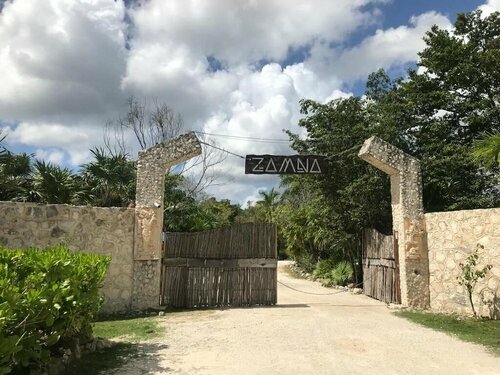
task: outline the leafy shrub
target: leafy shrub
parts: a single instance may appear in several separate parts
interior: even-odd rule
[[[323,259],[325,260],[321,260],[317,263],[315,268],[312,274],[314,278],[328,278],[332,270],[335,266],[335,263],[333,259]]]
[[[311,255],[306,253],[304,253],[297,256],[296,256],[295,260],[297,265],[306,272],[310,273],[314,271],[316,263]]]
[[[91,254],[73,253],[63,246],[58,246],[53,248],[20,250],[7,250],[0,247],[0,374],[8,373],[12,368],[17,370],[23,367],[41,367],[50,359],[51,351],[65,339],[75,337],[90,338],[92,333],[92,324],[103,302],[98,293],[109,263],[110,257]]]
[[[351,264],[345,261],[340,261],[334,268],[330,273],[330,277],[335,285],[340,285],[344,286],[352,279],[353,275],[353,270]]]

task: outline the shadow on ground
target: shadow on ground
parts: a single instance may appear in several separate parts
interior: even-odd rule
[[[72,375],[77,374],[82,375],[115,374],[123,374],[119,369],[126,365],[130,365],[128,374],[147,374],[157,372],[167,373],[172,371],[171,368],[160,366],[161,351],[168,348],[168,345],[157,343],[132,343],[125,342],[121,343],[117,343],[111,347],[93,352],[83,353],[82,359],[72,362],[61,375]]]

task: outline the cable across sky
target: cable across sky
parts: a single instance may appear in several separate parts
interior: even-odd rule
[[[198,134],[210,136],[223,138],[236,140],[247,141],[255,142],[268,143],[278,143],[282,144],[291,142],[291,140],[285,139],[262,138],[254,137],[248,137],[240,136],[225,134],[218,134],[195,131],[196,134]]]

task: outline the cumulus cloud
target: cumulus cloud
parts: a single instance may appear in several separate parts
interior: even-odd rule
[[[36,2],[29,0],[18,0],[6,3],[0,15],[0,70],[2,74],[2,90],[0,90],[0,111],[3,120],[17,121],[62,118],[68,121],[75,116],[89,114],[104,113],[121,100],[119,89],[120,80],[125,67],[125,24],[123,20],[125,9],[122,3],[107,0],[85,1],[74,1],[68,0]]]
[[[340,42],[351,32],[375,20],[375,11],[362,10],[365,5],[388,2],[379,0],[322,0],[312,1],[298,0],[291,3],[286,3],[280,0],[259,0],[249,1],[215,0],[209,1],[187,0],[150,0],[131,12],[135,27],[133,46],[139,49],[144,45],[155,44],[159,38],[165,41],[170,41],[177,46],[188,46],[189,50],[202,57],[213,56],[230,65],[245,64],[262,60],[283,60],[290,49],[300,47],[316,39]]]
[[[312,50],[310,59],[306,63],[312,70],[333,74],[343,80],[359,79],[380,68],[388,69],[394,66],[400,66],[406,63],[417,60],[417,53],[425,47],[423,36],[433,25],[437,25],[441,28],[448,29],[452,27],[450,20],[443,15],[435,12],[429,12],[413,17],[409,20],[409,26],[403,25],[395,28],[379,29],[372,35],[364,39],[359,45],[346,50],[332,49],[323,43],[316,44]]]
[[[35,157],[40,160],[44,160],[44,161],[58,165],[59,165],[63,164],[65,156],[64,152],[51,148],[49,149],[37,149],[35,153]]]
[[[483,13],[483,15],[490,15],[491,13],[500,11],[500,0],[486,0],[488,1],[484,4],[478,7]]]
[[[231,1],[163,0],[137,1],[128,9],[121,0],[49,0],[45,1],[17,0],[7,3],[0,14],[0,70],[2,74],[2,89],[0,93],[0,123],[11,122],[9,142],[32,147],[40,158],[76,167],[89,159],[88,149],[103,143],[103,123],[124,113],[126,99],[130,94],[166,103],[183,116],[186,129],[235,136],[231,138],[211,137],[209,142],[241,155],[256,153],[288,154],[292,152],[284,142],[269,143],[245,140],[240,137],[286,139],[283,128],[304,135],[299,127],[299,99],[309,98],[322,102],[350,95],[348,84],[381,67],[388,68],[414,61],[423,45],[422,37],[432,24],[450,28],[449,19],[432,11],[413,17],[407,25],[378,30],[356,45],[346,48],[350,34],[368,30],[379,24],[387,0],[297,0],[291,4],[278,0]],[[243,160],[230,155],[218,168],[221,175],[232,181],[230,185],[218,186],[208,192],[243,202],[249,197],[255,197],[259,190],[279,182],[277,176],[243,176]],[[291,56],[301,50],[305,57],[294,60]],[[492,7],[498,1],[490,0],[484,7]]]

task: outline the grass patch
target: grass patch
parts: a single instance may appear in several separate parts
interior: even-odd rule
[[[500,321],[496,320],[486,320],[460,317],[451,315],[436,314],[419,312],[404,311],[394,313],[397,315],[427,327],[454,335],[465,341],[476,343],[485,346],[498,356],[500,353]]]
[[[99,338],[110,339],[119,337],[125,339],[130,342],[135,342],[149,340],[158,336],[162,333],[159,325],[157,317],[141,317],[139,318],[128,318],[130,319],[123,318],[115,320],[107,320],[94,323],[93,330],[94,336]]]
[[[80,360],[72,362],[65,370],[63,374],[67,375],[80,374],[84,375],[107,374],[110,370],[117,369],[129,361],[144,355],[139,348],[141,346],[140,341],[146,341],[161,335],[162,331],[157,317],[138,317],[134,318],[116,317],[108,317],[104,320],[94,323],[93,328],[94,337],[104,339],[120,338],[120,341],[116,342],[113,346],[92,352],[85,352]]]

